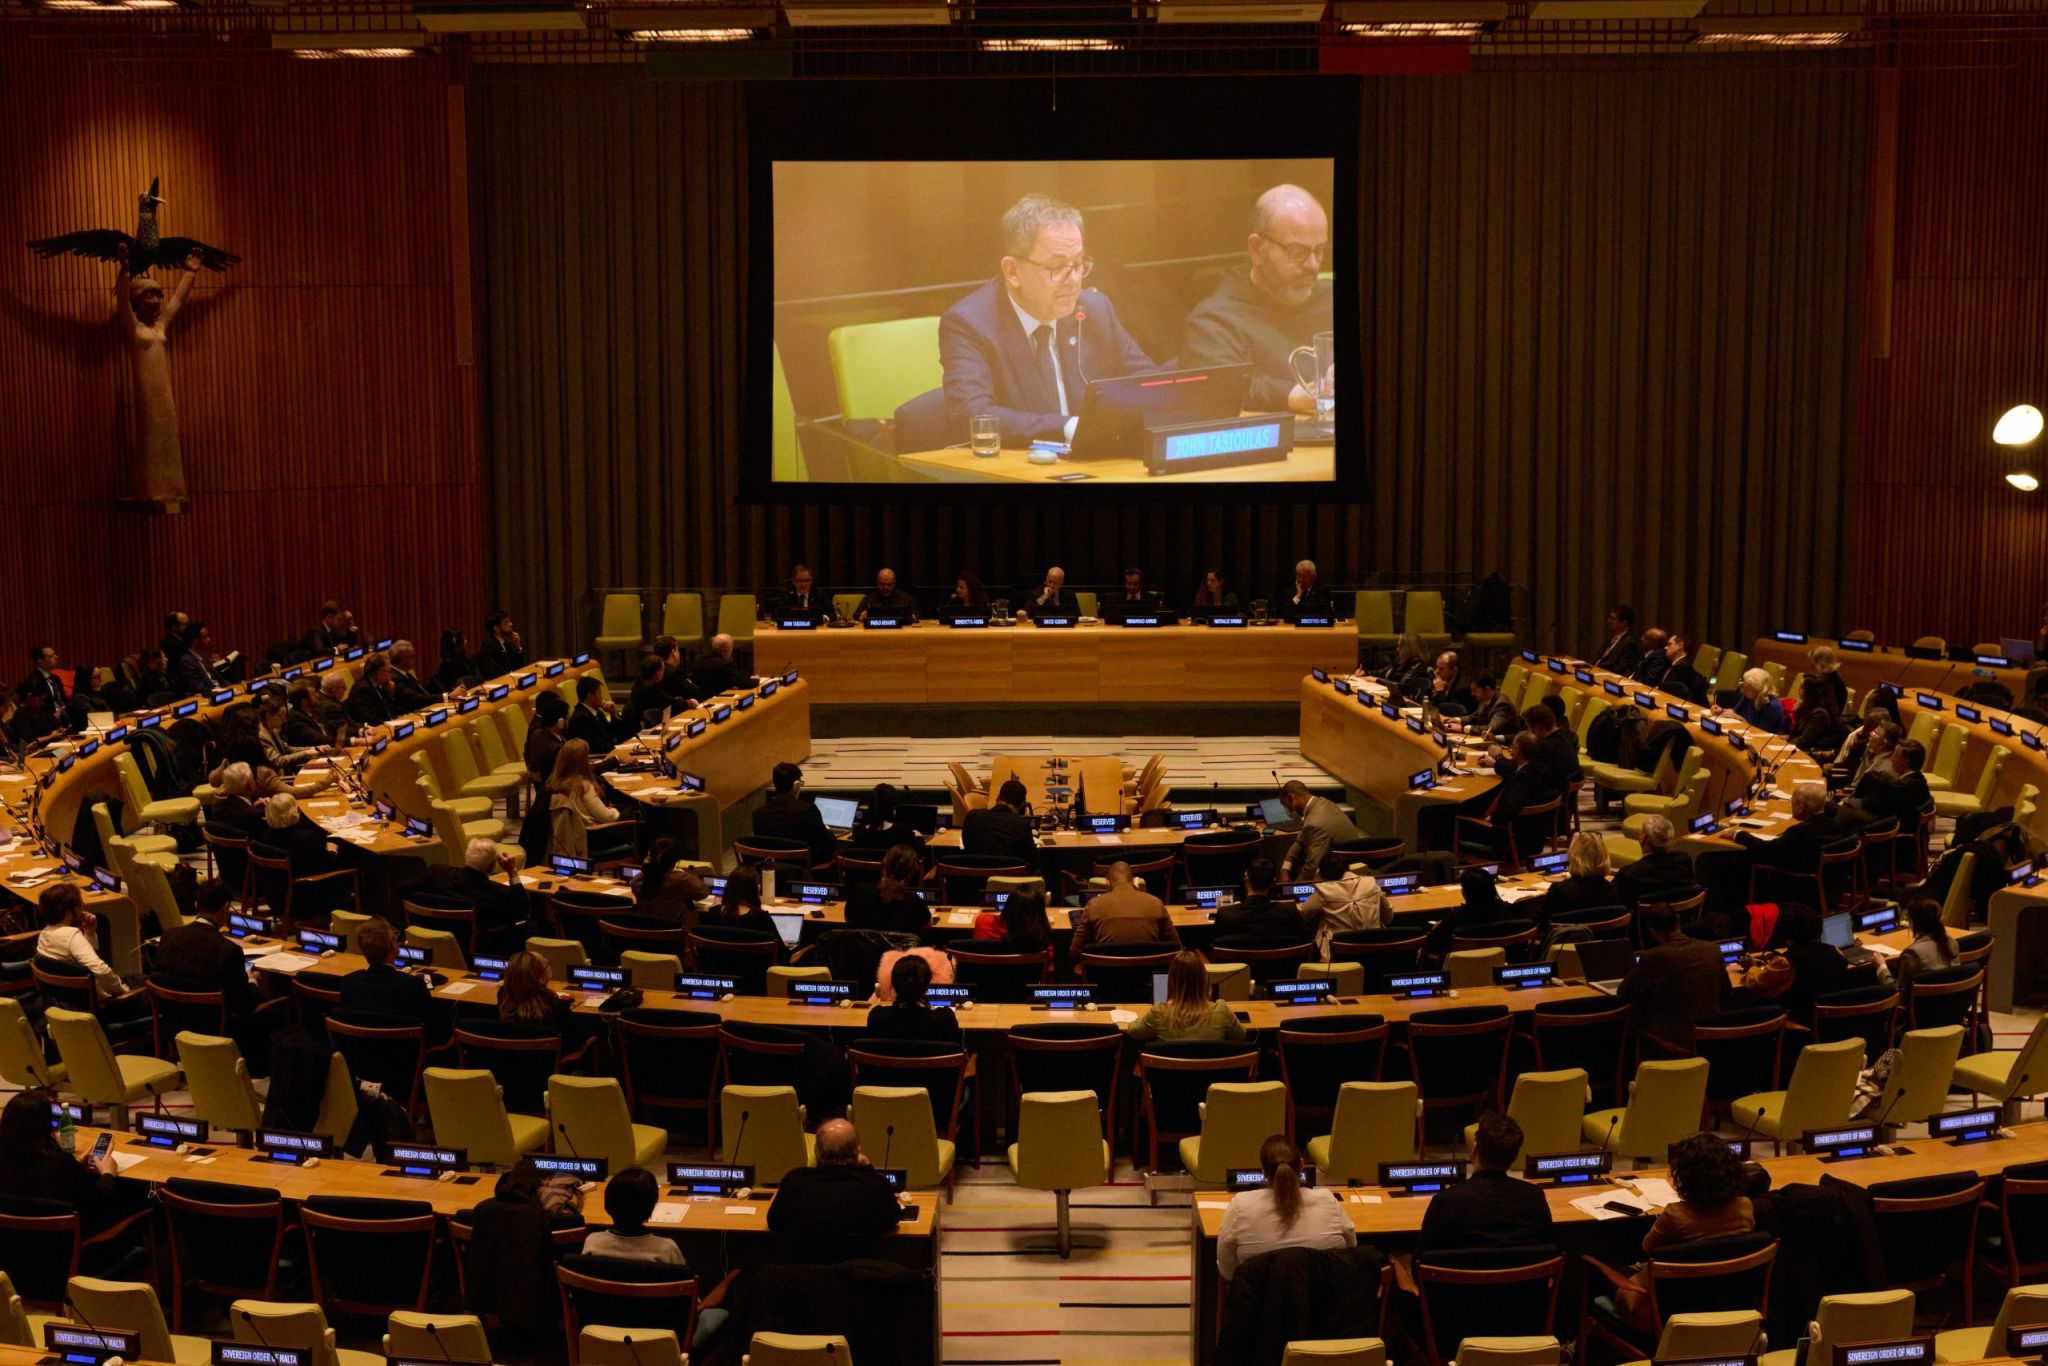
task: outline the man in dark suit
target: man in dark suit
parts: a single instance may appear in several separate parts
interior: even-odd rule
[[[211,637],[204,621],[194,621],[187,624],[184,634],[185,649],[178,657],[173,669],[172,690],[187,696],[206,694],[222,684],[210,657]]]
[[[1471,1172],[1467,1180],[1450,1185],[1430,1198],[1414,1246],[1418,1253],[1456,1249],[1543,1246],[1553,1243],[1553,1223],[1547,1198],[1540,1186],[1513,1178],[1509,1171],[1523,1147],[1524,1133],[1516,1120],[1497,1111],[1481,1115],[1475,1128]]]
[[[1466,685],[1458,655],[1455,651],[1445,650],[1437,656],[1430,678],[1428,698],[1432,704],[1439,708],[1450,706],[1469,712],[1474,703],[1473,695]]]
[[[1729,989],[1727,970],[1716,945],[1687,938],[1680,929],[1675,911],[1657,907],[1641,915],[1642,929],[1650,945],[1616,989],[1616,998],[1633,1006],[1638,1030],[1682,1049],[1691,1049],[1696,1022],[1723,1010]]]
[[[872,615],[894,616],[909,621],[917,620],[917,601],[909,594],[899,589],[897,575],[893,569],[885,567],[878,571],[875,589],[863,596],[855,611],[856,618],[864,622]]]
[[[281,738],[285,744],[295,749],[314,750],[335,744],[335,737],[323,721],[320,714],[318,689],[307,679],[293,680],[288,695],[290,710],[284,724]]]
[[[1664,631],[1653,627],[1643,633],[1640,640],[1642,655],[1634,670],[1629,673],[1632,680],[1653,688],[1660,686],[1671,665],[1666,646],[1668,637]]]
[[[816,1136],[816,1166],[796,1168],[783,1175],[767,1214],[769,1230],[782,1233],[800,1233],[824,1245],[843,1238],[877,1235],[893,1231],[899,1221],[898,1202],[885,1177],[868,1162],[852,1123],[841,1118],[819,1124]]]
[[[1490,739],[1506,741],[1524,727],[1521,715],[1514,703],[1500,693],[1498,680],[1492,673],[1483,673],[1474,680],[1472,688],[1472,708],[1463,725],[1467,733],[1485,736]]]
[[[427,708],[440,695],[428,687],[418,676],[415,670],[417,655],[415,647],[408,640],[397,640],[392,644],[389,654],[392,687],[391,704],[395,714],[401,715]]]
[[[1708,683],[1690,663],[1689,643],[1681,632],[1675,630],[1668,633],[1663,649],[1668,664],[1659,685],[1663,691],[1697,704],[1706,703]]]
[[[948,309],[941,319],[939,340],[946,421],[956,440],[964,440],[972,417],[994,415],[1005,447],[1023,447],[1035,439],[1070,443],[1088,382],[1151,370],[1155,365],[1123,329],[1107,296],[1082,286],[1093,264],[1084,253],[1081,213],[1070,205],[1035,193],[1022,198],[1005,213],[1002,223],[1003,254],[997,276]]]
[[[393,705],[394,687],[388,658],[380,652],[373,652],[364,658],[360,678],[349,694],[345,706],[349,718],[359,729],[388,723],[398,714]]]
[[[801,794],[802,772],[797,764],[785,762],[776,765],[771,776],[771,795],[753,815],[753,834],[799,840],[809,847],[811,865],[821,868],[832,863],[837,854],[838,840],[826,826],[816,804]]]
[[[1248,863],[1244,877],[1245,896],[1235,903],[1218,908],[1214,923],[1214,933],[1217,939],[1256,940],[1275,945],[1300,944],[1313,937],[1308,922],[1296,904],[1287,902],[1275,903],[1272,896],[1277,871],[1272,861],[1261,854]]]
[[[341,979],[339,1009],[429,1026],[430,1037],[435,1017],[430,989],[425,979],[395,969],[396,943],[394,928],[380,916],[365,922],[357,931],[357,950],[369,966]]]
[[[342,623],[343,609],[336,600],[328,600],[321,605],[318,619],[302,639],[302,646],[314,657],[330,655],[345,642]]]
[[[1145,588],[1142,571],[1134,567],[1125,569],[1122,578],[1122,588],[1118,593],[1104,596],[1098,605],[1098,613],[1103,623],[1120,624],[1130,615],[1142,615],[1158,611],[1160,607],[1157,597]]]
[[[1931,807],[1933,799],[1923,774],[1926,752],[1922,742],[1906,740],[1895,745],[1891,767],[1874,766],[1857,785],[1853,797],[1844,807],[1867,823],[1896,817],[1903,828],[1917,825],[1921,813]]]
[[[1542,761],[1540,740],[1532,729],[1519,732],[1512,741],[1514,755],[1502,759],[1496,769],[1504,776],[1488,815],[1496,843],[1492,846],[1505,855],[1508,835],[1526,808],[1543,805],[1558,797],[1561,791],[1549,766]],[[1523,843],[1516,851],[1525,859],[1540,851]],[[1542,819],[1537,816],[1524,824],[1533,824]]]
[[[38,693],[49,698],[49,716],[62,719],[66,713],[68,694],[62,679],[55,672],[59,660],[55,647],[41,643],[29,650],[32,672],[18,685],[17,694],[21,700]]]
[[[1550,708],[1547,697],[1530,708],[1523,716],[1537,742],[1537,761],[1547,772],[1550,785],[1560,791],[1581,776],[1578,742],[1575,734],[1563,726],[1557,712]],[[1503,776],[1512,771],[1504,760],[1495,767]]]
[[[654,656],[662,661],[664,670],[661,682],[671,706],[678,709],[684,708],[696,700],[696,694],[683,660],[680,646],[674,636],[664,635],[656,638],[652,647]]]
[[[735,658],[736,643],[731,635],[720,632],[711,639],[709,651],[692,667],[689,680],[691,690],[697,699],[709,699],[721,693],[746,689],[752,686],[753,678],[740,667]]]
[[[645,727],[674,705],[674,700],[666,686],[666,667],[659,655],[651,654],[641,662],[638,679],[632,690],[626,716],[635,727]]]
[[[814,576],[807,566],[798,563],[792,570],[788,588],[775,605],[773,616],[778,619],[806,617],[820,623],[829,621],[833,614],[832,605],[826,597],[814,591]]]
[[[1594,660],[1594,667],[1630,676],[1641,661],[1642,649],[1635,635],[1632,606],[1618,603],[1609,609],[1606,618],[1606,627],[1609,639]]]
[[[437,865],[428,870],[424,884],[435,893],[469,901],[475,912],[479,951],[515,951],[524,943],[530,911],[525,892],[496,878],[499,873],[511,874],[516,865],[510,854],[501,851],[496,841],[475,838],[466,845],[464,865],[459,868]]]
[[[1643,854],[1637,861],[1615,872],[1612,885],[1617,898],[1622,904],[1632,909],[1645,902],[1661,902],[1683,898],[1697,890],[1695,872],[1691,858],[1676,849],[1677,834],[1672,823],[1661,815],[1652,815],[1645,818],[1640,833]]]
[[[1302,559],[1295,567],[1291,593],[1282,599],[1280,616],[1285,620],[1294,621],[1305,615],[1314,616],[1336,616],[1330,592],[1319,584],[1317,567],[1312,560]]]
[[[1754,867],[1780,872],[1809,875],[1817,869],[1823,849],[1855,835],[1855,819],[1830,810],[1825,785],[1819,782],[1801,782],[1794,786],[1792,797],[1793,822],[1772,839],[1761,839],[1747,831],[1738,832],[1737,839],[1750,853]],[[1761,899],[1785,889],[1811,896],[1811,882],[1782,882],[1772,886],[1776,879],[1760,880],[1758,891]]]
[[[195,889],[195,915],[181,926],[163,934],[158,942],[153,979],[174,990],[222,992],[232,1028],[247,1020],[259,1001],[248,977],[241,946],[224,936],[218,927],[227,912],[230,894],[225,882],[212,878]]]
[[[612,750],[621,738],[622,724],[616,705],[604,693],[603,683],[595,673],[587,673],[578,678],[576,688],[578,700],[565,729],[565,740],[584,739],[593,759],[601,758]],[[627,724],[623,733],[632,734],[632,728]]]
[[[510,612],[495,611],[486,618],[485,638],[476,655],[473,666],[478,675],[487,679],[494,679],[524,666],[527,662],[522,639],[516,630]]]
[[[1065,570],[1056,566],[1047,570],[1044,583],[1026,604],[1026,609],[1034,618],[1047,614],[1079,614],[1078,601],[1074,592],[1065,586]]]
[[[962,823],[962,848],[965,853],[1006,856],[1035,872],[1038,867],[1038,850],[1032,822],[1022,813],[1028,794],[1022,782],[1012,778],[1005,781],[996,793],[996,801],[989,807],[969,812]]]

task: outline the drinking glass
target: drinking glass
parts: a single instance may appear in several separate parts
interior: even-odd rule
[[[970,420],[970,445],[974,457],[991,458],[997,455],[1000,449],[999,419],[993,414],[973,416]]]
[[[1335,332],[1319,332],[1314,335],[1312,346],[1297,347],[1289,354],[1289,364],[1299,384],[1314,400],[1315,420],[1323,425],[1333,421],[1335,397],[1334,369],[1335,363]],[[1305,375],[1299,363],[1304,356],[1313,360],[1314,370],[1312,375]]]

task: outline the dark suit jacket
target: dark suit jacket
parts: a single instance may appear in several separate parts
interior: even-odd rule
[[[803,841],[809,847],[812,864],[821,864],[833,858],[837,850],[837,839],[827,827],[815,803],[795,793],[772,794],[753,815],[753,830],[755,834]]]
[[[1855,790],[1855,801],[1872,821],[1896,816],[1904,827],[1917,822],[1920,813],[1928,807],[1933,799],[1922,773],[1912,772],[1896,780],[1881,771],[1866,774]]]
[[[1159,597],[1150,590],[1144,590],[1139,600],[1131,600],[1125,597],[1120,587],[1113,595],[1103,595],[1099,601],[1098,608],[1100,619],[1106,623],[1120,623],[1130,614],[1142,615],[1162,611]]]
[[[658,716],[660,712],[673,706],[675,701],[667,688],[661,683],[642,681],[636,683],[632,691],[626,713],[632,725],[637,729],[647,724],[647,713],[652,712]]]
[[[1294,601],[1294,588],[1291,581],[1273,601],[1283,619],[1295,620],[1304,615],[1336,615],[1335,605],[1329,592],[1319,581],[1311,587],[1300,603]]]
[[[359,683],[350,693],[344,705],[348,716],[360,727],[383,724],[392,720],[395,714],[391,700],[381,690],[367,683]]]
[[[61,718],[64,714],[68,696],[62,680],[53,674],[44,674],[39,668],[29,674],[17,688],[17,697],[25,698],[33,692],[51,697],[51,716]]]
[[[872,1007],[863,1034],[882,1039],[942,1043],[959,1043],[962,1037],[961,1029],[953,1009],[891,1003]]]
[[[1231,936],[1269,940],[1275,943],[1295,944],[1305,942],[1313,937],[1309,924],[1293,903],[1274,903],[1269,894],[1249,893],[1240,901],[1218,909],[1214,922],[1214,932],[1217,937]]]
[[[1606,669],[1624,675],[1631,675],[1642,660],[1643,652],[1637,637],[1633,634],[1626,634],[1604,644],[1595,659],[1595,667]]]
[[[339,989],[341,1009],[385,1016],[411,1023],[428,1024],[432,1008],[430,988],[425,980],[387,965],[364,968],[343,978]]]
[[[1816,997],[1847,989],[1850,985],[1850,968],[1840,951],[1825,943],[1816,941],[1788,947],[1783,953],[1793,970],[1793,982],[1777,999],[1792,1020],[1803,1024],[1810,1021],[1813,1002]]]
[[[1508,1172],[1481,1168],[1472,1172],[1467,1181],[1453,1184],[1430,1198],[1415,1242],[1417,1253],[1469,1248],[1498,1248],[1545,1245],[1554,1242],[1553,1225],[1548,1202],[1540,1186],[1512,1177]]]
[[[1616,871],[1613,882],[1617,900],[1632,909],[1646,901],[1656,902],[1672,898],[1694,887],[1697,882],[1691,858],[1677,850],[1648,851],[1636,862]]]
[[[580,704],[572,710],[564,730],[564,740],[582,739],[586,742],[593,758],[603,757],[615,747],[617,734],[615,725],[610,717]]]
[[[394,714],[403,714],[423,709],[436,699],[437,694],[429,689],[415,674],[393,668],[392,673],[394,684],[391,707]]]
[[[1662,648],[1644,652],[1636,668],[1631,673],[1631,679],[1651,687],[1658,687],[1670,669],[1670,661]]]
[[[1029,817],[1005,807],[994,806],[969,812],[962,823],[962,848],[965,853],[999,855],[1012,858],[1034,872],[1038,869],[1038,851],[1034,829]]]
[[[829,1165],[797,1168],[785,1174],[768,1211],[768,1226],[772,1231],[802,1233],[820,1241],[877,1234],[893,1230],[898,1223],[897,1204],[885,1178],[872,1166]]]
[[[864,618],[870,615],[895,616],[914,621],[920,615],[915,597],[899,588],[895,592],[886,596],[872,590],[865,594],[857,605],[855,613],[856,618]]]
[[[1559,796],[1559,789],[1541,763],[1533,762],[1516,767],[1506,775],[1492,810],[1492,824],[1497,828],[1504,828],[1527,807],[1541,805]],[[1526,855],[1535,851],[1523,851]]]
[[[970,417],[995,414],[1005,447],[1021,447],[1036,439],[1065,441],[1065,417],[1079,414],[1088,382],[1152,370],[1154,364],[1123,329],[1108,298],[1097,290],[1083,288],[1075,315],[1057,322],[1052,348],[1060,366],[1068,402],[1067,415],[1060,412],[1057,390],[1017,317],[1003,282],[993,279],[949,308],[941,318],[939,344],[944,373],[946,420],[957,441],[965,438]]]
[[[815,587],[808,595],[798,595],[792,590],[786,591],[774,606],[772,615],[776,618],[808,617],[820,623],[832,619],[833,610],[829,595],[821,593]]]
[[[336,739],[317,718],[295,707],[287,717],[281,737],[286,744],[295,748],[313,748],[331,745]]]
[[[1074,591],[1064,586],[1060,589],[1055,603],[1047,604],[1040,601],[1044,586],[1042,582],[1030,595],[1025,604],[1026,608],[1034,618],[1042,614],[1079,614],[1078,600]]]
[[[253,842],[280,850],[288,856],[294,877],[313,876],[330,871],[336,866],[336,858],[327,848],[328,833],[310,817],[302,815],[300,820],[285,828],[271,828],[265,823],[253,831]]]
[[[1728,990],[1727,970],[1714,944],[1682,937],[1647,949],[1617,988],[1617,998],[1634,1006],[1639,1029],[1674,1044],[1690,1046],[1698,1020],[1722,1011]]]
[[[184,695],[195,695],[207,692],[219,686],[219,680],[198,650],[189,649],[178,657],[172,673],[172,690]]]
[[[504,675],[524,666],[527,662],[526,652],[521,648],[513,648],[501,642],[494,636],[488,636],[474,658],[474,669],[479,676],[489,679]]]
[[[1750,850],[1756,864],[1789,872],[1810,873],[1817,867],[1821,850],[1846,836],[1827,811],[1789,825],[1775,840],[1761,840],[1746,832],[1739,832],[1737,840]]]
[[[1659,685],[1663,691],[1685,698],[1695,703],[1707,702],[1707,682],[1693,667],[1690,663],[1683,660],[1666,671]]]
[[[1503,740],[1510,738],[1523,727],[1519,712],[1514,703],[1504,696],[1497,695],[1492,703],[1484,709],[1476,709],[1467,719],[1467,729]]]
[[[691,671],[690,684],[696,697],[706,699],[723,692],[742,689],[749,686],[749,677],[741,668],[736,659],[722,659],[715,654],[707,654],[696,662]]]
[[[194,919],[160,937],[156,958],[156,976],[173,989],[222,992],[232,1020],[242,1020],[256,1005],[256,995],[248,979],[240,946],[222,934],[209,920]]]

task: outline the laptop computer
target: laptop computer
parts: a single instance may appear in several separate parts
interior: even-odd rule
[[[1582,970],[1590,985],[1611,993],[1634,964],[1637,951],[1627,938],[1581,940],[1576,946]]]
[[[860,802],[856,799],[821,797],[813,799],[827,829],[843,833],[851,830],[858,814]]]
[[[2034,641],[2025,639],[2000,637],[2000,652],[2005,658],[2018,662],[2030,661],[2034,655]]]
[[[1871,961],[1875,956],[1871,951],[1861,946],[1855,938],[1853,913],[1844,911],[1827,916],[1822,919],[1822,941],[1841,951],[1846,961],[1853,965]]]
[[[930,836],[938,830],[938,809],[936,805],[924,804],[900,803],[897,809],[897,820],[923,835]]]
[[[796,948],[801,937],[806,916],[801,912],[772,912],[768,914],[785,946],[792,949]]]
[[[1259,803],[1261,818],[1268,828],[1277,830],[1291,828],[1298,823],[1298,819],[1278,797],[1264,798]]]
[[[1163,371],[1091,381],[1083,398],[1070,455],[1074,461],[1143,457],[1145,433],[1152,426],[1234,417],[1242,411],[1251,371],[1250,364],[1230,364],[1190,369]]]

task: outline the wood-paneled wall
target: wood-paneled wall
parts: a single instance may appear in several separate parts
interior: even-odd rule
[[[209,620],[217,646],[255,652],[308,628],[323,597],[347,601],[367,631],[418,638],[428,656],[443,625],[480,629],[482,553],[472,376],[459,364],[452,280],[467,267],[467,242],[451,229],[451,196],[463,189],[460,105],[434,63],[310,63],[283,57],[119,59],[40,39],[11,42],[0,57],[0,117],[10,131],[6,175],[0,175],[0,413],[5,415],[0,551],[0,680],[20,677],[31,640],[55,641],[69,663],[109,663],[159,638],[161,614],[175,607]],[[204,276],[172,331],[171,349],[191,505],[184,515],[156,516],[113,509],[129,363],[111,321],[113,267],[85,261],[40,262],[19,246],[24,240],[88,226],[133,230],[137,194],[161,175],[164,231],[200,237],[246,258],[225,277]]]
[[[2038,44],[2014,50],[2009,65],[1998,69],[1910,68],[1899,73],[1895,262],[1888,282],[1892,309],[1890,353],[1865,362],[1862,419],[1850,506],[1854,553],[1847,626],[1871,628],[1890,641],[1937,631],[1957,645],[2033,634],[2048,591],[2048,491],[2021,494],[2002,481],[2010,457],[1989,439],[1997,415],[2018,402],[2048,409],[2048,218],[2041,187],[2048,182],[2048,54]],[[2048,442],[2036,442],[2034,471],[2048,482]]]
[[[492,590],[554,644],[586,632],[583,594],[605,585],[774,585],[792,560],[808,560],[828,583],[864,583],[885,562],[918,585],[946,585],[962,563],[997,581],[1062,562],[1075,580],[1104,580],[1134,562],[1178,595],[1211,563],[1255,593],[1276,585],[1304,553],[1340,583],[1384,571],[1500,570],[1534,590],[1544,642],[1590,644],[1610,600],[1728,641],[1784,621],[1831,622],[1838,613],[1855,362],[1866,77],[1850,71],[1700,67],[1676,70],[1486,71],[1462,78],[1371,81],[1361,115],[1361,240],[1375,488],[1307,506],[1192,507],[1164,498],[1072,512],[998,506],[898,506],[877,499],[804,509],[736,507],[746,225],[744,129],[736,86],[478,77],[472,83],[485,483],[533,494],[493,504],[487,534]]]

